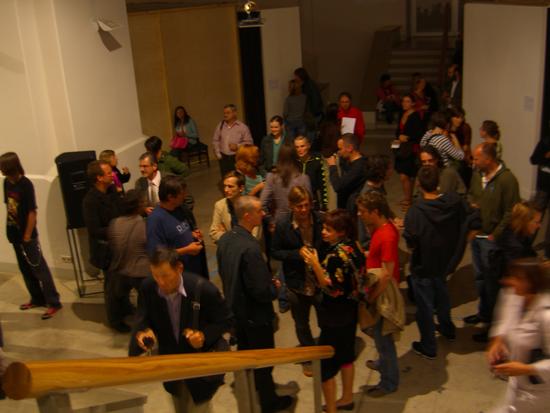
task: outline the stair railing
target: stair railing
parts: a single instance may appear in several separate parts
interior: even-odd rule
[[[70,404],[69,393],[89,389],[147,382],[176,380],[201,377],[235,371],[236,393],[239,413],[259,413],[259,404],[257,403],[253,371],[255,369],[293,363],[313,362],[313,374],[314,404],[316,413],[322,413],[321,394],[321,379],[320,360],[330,358],[335,354],[331,346],[313,346],[300,348],[233,351],[154,356],[144,357],[89,359],[16,362],[9,365],[3,377],[3,388],[7,396],[16,400],[36,397],[40,413],[69,413],[73,411]]]

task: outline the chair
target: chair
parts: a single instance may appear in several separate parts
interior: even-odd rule
[[[191,168],[191,159],[198,156],[199,164],[202,164],[202,155],[206,155],[206,162],[209,168],[210,165],[208,145],[201,142],[199,137],[197,139],[197,143],[193,145],[189,146],[185,149],[184,149],[183,153],[186,159],[188,167]]]

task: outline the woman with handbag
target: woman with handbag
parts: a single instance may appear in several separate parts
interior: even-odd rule
[[[37,224],[37,208],[33,184],[25,175],[23,168],[17,154],[13,152],[7,152],[0,156],[0,170],[5,177],[4,184],[4,201],[7,206],[7,233],[8,241],[13,245],[20,270],[31,298],[29,302],[21,305],[19,310],[26,310],[38,307],[47,307],[41,318],[45,320],[51,318],[62,308],[52,275],[42,253],[38,239]]]
[[[195,122],[189,115],[183,106],[177,106],[174,112],[174,134],[170,144],[171,150],[170,154],[179,159],[182,153],[186,150],[190,149],[193,145],[197,144],[199,139],[198,132]]]
[[[487,357],[490,367],[495,374],[509,377],[505,403],[492,412],[540,413],[547,411],[550,404],[550,320],[549,265],[534,258],[524,258],[511,263],[507,276],[501,281],[505,288],[501,293],[491,332],[492,337],[487,353]]]
[[[400,203],[404,212],[411,204],[415,178],[418,169],[417,160],[417,155],[419,152],[419,143],[424,131],[423,123],[418,113],[415,109],[415,99],[413,95],[409,94],[402,97],[402,112],[396,134],[396,140],[393,141],[392,146],[395,156],[395,163],[394,167],[399,175],[403,190],[404,198]]]
[[[321,332],[318,345],[329,345],[334,347],[335,353],[333,357],[321,361],[322,386],[326,404],[326,412],[334,413],[338,410],[354,410],[353,390],[355,351],[355,336],[357,324],[357,280],[362,272],[365,264],[365,258],[354,240],[355,224],[349,212],[341,208],[325,213],[323,220],[322,239],[330,244],[323,259],[319,257],[318,251],[312,248],[301,248],[300,254],[304,260],[311,268],[322,291],[322,300],[318,307],[318,321]],[[342,377],[342,397],[336,401],[336,384],[335,377],[340,370]]]

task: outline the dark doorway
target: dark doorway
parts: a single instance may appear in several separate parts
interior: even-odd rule
[[[544,84],[543,97],[542,116],[541,135],[541,140],[543,137],[550,138],[550,8],[547,11],[547,32],[546,45],[545,68]]]
[[[244,114],[254,140],[255,144],[259,146],[262,138],[266,135],[266,127],[263,72],[262,60],[261,27],[248,27],[246,28],[239,28],[239,37],[241,57],[241,66],[245,109]]]

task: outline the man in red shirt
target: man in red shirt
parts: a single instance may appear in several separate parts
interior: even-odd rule
[[[352,98],[350,93],[346,92],[342,92],[339,96],[339,105],[338,118],[341,122],[342,126],[341,131],[342,134],[347,133],[354,133],[359,139],[360,143],[363,142],[365,134],[365,126],[362,111],[356,107],[352,106]],[[353,124],[353,131],[346,129],[346,125],[350,125]]]
[[[367,258],[367,269],[374,268],[384,268],[395,280],[399,285],[400,279],[398,252],[399,232],[390,220],[391,212],[386,200],[382,194],[368,192],[360,197],[357,202],[358,210],[358,215],[369,231],[371,235],[371,240]]]
[[[368,291],[368,303],[375,303],[379,295],[393,282],[399,283],[399,272],[398,247],[399,233],[389,218],[391,214],[388,204],[384,196],[377,192],[370,191],[361,195],[357,201],[358,215],[371,235],[371,242],[366,265],[367,270],[375,268],[381,268],[385,270],[377,285]],[[376,347],[379,354],[379,360],[367,360],[367,367],[380,371],[380,382],[366,393],[372,397],[380,397],[396,391],[399,384],[399,370],[395,345],[392,334],[384,334],[383,325],[383,318],[372,328]]]

